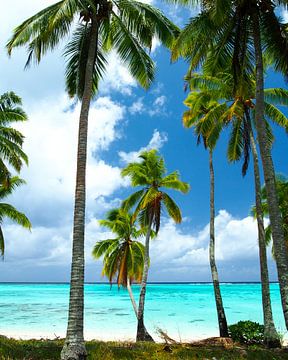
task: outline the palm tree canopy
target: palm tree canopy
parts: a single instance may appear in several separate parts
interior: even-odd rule
[[[8,177],[9,172],[7,165],[13,166],[11,167],[18,172],[22,169],[23,163],[28,164],[28,158],[22,149],[24,138],[23,134],[19,131],[11,127],[11,124],[15,122],[20,122],[27,121],[27,114],[23,111],[21,98],[17,96],[14,92],[7,92],[0,96],[0,167],[2,172],[6,172]]]
[[[236,97],[233,90],[233,76],[228,73],[220,73],[216,76],[208,75],[204,72],[204,74],[196,73],[192,73],[186,79],[191,91],[183,103],[189,108],[183,115],[183,123],[185,127],[189,128],[193,126],[199,142],[201,135],[204,139],[204,145],[213,150],[223,128],[231,123],[232,127],[228,146],[227,155],[229,161],[239,161],[243,156],[243,161],[242,174],[246,174],[249,161],[250,146],[249,127],[246,117],[247,113],[252,116],[252,126],[254,122],[255,94],[256,91],[254,75],[252,74],[248,77],[248,81],[242,83],[241,89]],[[271,145],[274,138],[268,120],[284,128],[287,133],[288,127],[288,119],[277,106],[288,106],[288,90],[280,88],[270,88],[264,90],[265,102],[265,112],[267,133]]]
[[[276,71],[279,71],[286,76],[288,75],[288,39],[287,32],[288,28],[281,18],[277,16],[276,10],[278,5],[287,5],[287,1],[226,0],[214,1],[200,1],[202,7],[201,12],[188,23],[179,36],[173,47],[172,55],[172,59],[176,60],[180,57],[186,57],[190,62],[189,72],[202,65],[207,70],[214,75],[220,72],[225,68],[230,67],[234,80],[234,91],[237,92],[243,80],[247,80],[246,76],[254,72],[255,58],[252,27],[253,25],[252,14],[256,12],[260,22],[264,55],[269,63],[273,65]]]
[[[118,284],[127,287],[127,280],[141,282],[142,277],[144,258],[144,246],[141,242],[134,240],[144,235],[143,229],[138,230],[134,222],[132,214],[128,213],[123,209],[113,209],[107,213],[106,219],[99,221],[100,225],[106,227],[116,235],[117,238],[98,241],[94,247],[92,253],[94,258],[98,259],[103,256],[103,264],[102,275],[107,277],[111,285],[115,277]]]
[[[4,218],[8,218],[14,222],[29,230],[31,229],[31,224],[29,220],[26,215],[20,212],[11,205],[6,203],[3,203],[2,200],[13,193],[14,190],[19,186],[25,184],[25,181],[16,176],[9,178],[9,182],[0,182],[0,240],[0,255],[2,256],[4,255],[5,247],[4,237],[2,229],[2,225]]]
[[[277,193],[279,201],[279,206],[282,218],[283,224],[284,234],[287,248],[288,246],[288,180],[286,176],[280,175],[276,175],[276,185]],[[261,195],[262,203],[261,201],[262,206],[263,214],[268,217],[269,215],[266,186],[264,185],[261,190]],[[269,245],[272,239],[271,225],[269,224],[265,229],[266,244]],[[252,215],[256,218],[256,208],[254,205],[251,211]],[[274,256],[274,250],[272,245],[272,253]]]
[[[176,223],[180,223],[182,218],[180,209],[174,201],[163,189],[170,189],[179,191],[186,194],[189,190],[189,184],[180,180],[180,176],[178,170],[167,175],[167,172],[163,158],[159,156],[156,150],[152,150],[142,152],[139,157],[141,161],[128,164],[122,171],[122,177],[129,176],[131,180],[131,184],[134,188],[139,186],[143,187],[141,190],[137,191],[131,195],[124,201],[122,205],[124,209],[130,209],[136,206],[134,217],[138,215],[141,226],[148,226],[150,220],[154,221],[153,222],[156,234],[158,233],[160,226],[160,221],[162,205],[163,204],[168,214]]]
[[[150,5],[133,0],[118,0],[104,1],[100,3],[93,0],[62,0],[42,10],[25,21],[15,29],[12,37],[7,44],[7,48],[9,55],[15,47],[27,45],[28,51],[28,58],[26,66],[28,66],[33,62],[39,63],[46,52],[54,49],[70,32],[73,26],[72,36],[65,48],[64,54],[67,61],[66,72],[66,85],[67,91],[71,97],[76,96],[81,99],[83,94],[85,79],[85,72],[88,56],[92,20],[97,22],[98,32],[98,44],[95,56],[93,80],[93,94],[96,94],[100,80],[105,72],[107,61],[107,53],[112,50],[116,51],[119,57],[127,66],[131,74],[143,88],[148,88],[153,80],[154,76],[154,64],[145,50],[151,49],[153,38],[157,38],[167,47],[171,47],[175,37],[179,33],[179,29],[157,9]]]

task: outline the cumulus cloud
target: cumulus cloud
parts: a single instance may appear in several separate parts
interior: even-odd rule
[[[145,111],[145,107],[143,102],[143,98],[138,98],[129,108],[128,110],[132,115],[139,114],[143,113]]]
[[[209,223],[197,232],[174,224],[172,220],[164,219],[158,237],[151,241],[151,261],[150,280],[183,281],[201,281],[209,279],[210,273],[208,253],[209,235]],[[240,219],[235,218],[225,210],[220,210],[215,219],[216,243],[216,258],[221,281],[234,281],[237,274],[237,280],[259,280],[259,267],[257,237],[257,226],[252,216]],[[31,234],[25,233],[15,225],[9,225],[5,227],[5,233],[7,240],[7,258],[10,264],[21,261],[21,266],[40,266],[52,269],[54,267],[65,266],[69,263],[71,255],[71,227],[67,225],[60,227],[37,227]],[[96,241],[113,237],[111,233],[104,228],[101,228],[96,217],[92,217],[87,221],[86,230],[86,262],[89,267],[96,262],[91,257],[91,252]],[[272,264],[270,249],[268,249],[270,265]],[[88,280],[93,274],[88,273]],[[272,281],[275,275],[272,270]],[[96,264],[100,268],[101,262]]]
[[[178,279],[189,281],[192,280],[206,280],[209,275],[209,223],[196,233],[191,230],[191,233],[181,230],[181,227],[175,225],[172,220],[165,220],[157,238],[151,242],[151,261],[153,273],[151,275],[152,279],[161,279],[165,276],[173,280]],[[259,280],[259,269],[257,231],[257,225],[253,218],[249,216],[242,219],[236,219],[225,210],[220,210],[215,219],[216,245],[216,259],[220,269],[226,269],[221,280],[230,281],[235,280],[235,273],[238,273],[238,278],[245,280],[244,274],[248,276],[256,274],[254,280]],[[270,251],[268,250],[269,257],[271,261]]]
[[[23,171],[21,176],[27,180],[28,185],[23,187],[16,192],[13,200],[16,205],[24,210],[32,218],[34,225],[54,222],[61,223],[65,217],[70,218],[74,194],[75,180],[78,122],[80,108],[79,104],[70,111],[63,111],[67,106],[67,101],[64,97],[53,102],[45,101],[37,104],[30,112],[30,119],[28,123],[21,125],[21,130],[26,137],[24,148],[29,157],[30,164],[28,168]],[[120,168],[106,163],[98,157],[99,151],[107,150],[112,142],[120,136],[116,130],[124,117],[125,108],[106,97],[100,97],[91,106],[89,125],[87,171],[87,191],[88,213],[95,205],[95,199],[101,196],[109,196],[117,189],[128,183],[122,179],[120,173]],[[45,211],[42,210],[45,203]]]
[[[140,153],[144,151],[148,151],[152,149],[156,149],[158,150],[162,148],[164,144],[168,141],[168,137],[166,133],[160,132],[156,129],[155,129],[153,133],[152,137],[147,146],[143,147],[142,147],[137,151],[127,152],[121,151],[118,153],[121,160],[121,161],[125,163],[136,162],[140,161],[139,157]]]

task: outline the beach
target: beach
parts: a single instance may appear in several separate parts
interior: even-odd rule
[[[145,314],[145,322],[148,329],[158,341],[162,340],[157,335],[157,329],[161,328],[177,341],[188,342],[218,335],[217,316],[215,306],[212,284],[152,284],[148,284]],[[69,291],[69,284],[2,284],[0,286],[0,334],[18,339],[47,339],[64,338],[66,332]],[[136,320],[127,291],[107,284],[85,284],[85,313],[84,336],[86,340],[97,339],[107,341],[135,341],[136,327]],[[262,323],[261,290],[260,284],[254,283],[244,283],[240,284],[221,284],[223,299],[229,325],[241,320],[250,320]],[[280,301],[279,286],[273,283],[271,287],[271,294],[274,318],[277,330],[282,334],[286,334]],[[139,292],[139,285],[133,285],[133,291],[137,299]]]

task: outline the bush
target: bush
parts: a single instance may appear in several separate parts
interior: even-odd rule
[[[251,321],[247,320],[249,321],[240,321],[237,323],[229,326],[229,332],[232,339],[241,343],[250,344],[262,344],[264,341],[264,325],[260,325],[259,323]]]

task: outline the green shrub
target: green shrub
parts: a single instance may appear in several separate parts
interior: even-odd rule
[[[241,343],[250,344],[260,344],[264,342],[264,325],[260,325],[259,323],[251,321],[247,320],[249,321],[240,321],[237,323],[229,326],[229,332],[232,339]]]

